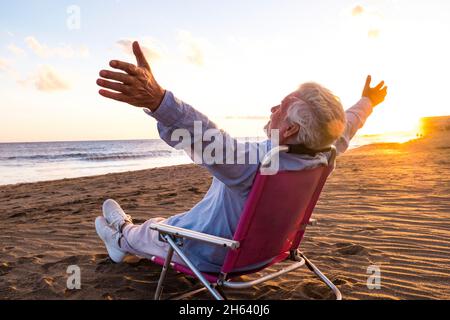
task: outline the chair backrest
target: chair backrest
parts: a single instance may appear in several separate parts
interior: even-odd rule
[[[237,250],[230,250],[227,254],[222,270],[223,273],[232,273],[254,266],[260,266],[265,267],[287,257],[290,251],[298,248],[308,223],[326,180],[334,167],[335,149],[333,148],[333,153],[328,166],[322,166],[307,170],[297,171],[281,171],[274,175],[263,175],[259,172],[256,177],[253,186],[246,203],[233,238],[241,243]]]

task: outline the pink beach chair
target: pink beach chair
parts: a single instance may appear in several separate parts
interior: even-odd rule
[[[192,291],[178,298],[185,298],[204,290],[208,290],[216,300],[222,300],[226,298],[222,288],[242,289],[251,287],[297,269],[305,265],[331,289],[338,300],[342,299],[339,289],[298,249],[307,226],[311,224],[310,218],[327,178],[335,166],[336,150],[334,146],[326,150],[313,151],[300,146],[281,146],[272,150],[263,160],[260,171],[256,177],[236,230],[233,239],[227,239],[163,224],[153,224],[149,227],[160,232],[160,237],[171,246],[165,259],[161,257],[154,257],[152,261],[163,266],[154,299],[161,299],[162,287],[169,266],[179,272],[198,278],[205,287]],[[193,239],[228,248],[228,252],[220,273],[215,274],[201,272],[193,265],[180,248],[184,239]],[[328,165],[301,171],[281,171],[274,175],[262,175],[261,170],[267,166],[273,158],[281,152],[312,155],[323,151],[331,151],[331,156]],[[255,280],[242,282],[232,280],[242,275],[255,273],[284,260],[292,261],[290,265],[276,272],[260,277]],[[175,251],[186,265],[172,263],[172,258]]]

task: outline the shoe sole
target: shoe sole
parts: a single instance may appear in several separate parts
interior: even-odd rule
[[[103,217],[104,221],[102,221],[102,217],[98,217],[95,222],[95,226],[97,234],[104,243],[110,258],[116,263],[121,263],[126,255],[126,253],[124,253],[115,248],[111,248],[103,237],[102,229],[106,227],[110,227],[106,224],[105,226],[106,219],[104,218]]]

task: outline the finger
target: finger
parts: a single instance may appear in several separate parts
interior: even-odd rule
[[[147,61],[138,42],[136,40],[133,44],[133,52],[136,57],[137,62],[138,66],[143,67],[150,71],[150,66]]]
[[[382,81],[374,88],[377,90],[379,90],[384,86],[385,82],[383,81]]]
[[[97,82],[98,85],[102,87],[126,94],[128,91],[128,86],[125,85],[120,83],[114,82],[109,81],[101,79],[98,79]]]
[[[99,94],[103,96],[104,97],[121,102],[127,102],[128,104],[128,97],[121,93],[117,93],[105,90],[101,89],[103,90],[99,90]]]
[[[366,79],[365,87],[370,87],[371,81],[372,80],[371,75],[368,75]]]
[[[103,70],[99,73],[100,77],[125,83],[126,84],[130,84],[134,83],[135,80],[134,77],[124,73],[111,71],[105,70]]]
[[[122,70],[131,75],[136,75],[137,69],[135,65],[129,63],[116,60],[112,60],[110,63],[110,66],[116,69],[118,69]]]

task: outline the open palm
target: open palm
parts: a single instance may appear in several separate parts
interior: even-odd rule
[[[366,80],[366,81],[362,96],[365,97],[369,98],[372,103],[373,107],[374,107],[383,102],[385,99],[387,95],[387,91],[388,87],[384,85],[386,84],[382,81],[375,87],[371,88],[370,86],[372,79],[370,75],[369,75]]]

